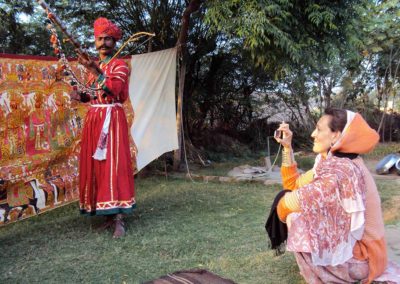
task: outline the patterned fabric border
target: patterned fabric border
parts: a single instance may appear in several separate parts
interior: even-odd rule
[[[88,109],[87,105],[70,100],[69,93],[73,90],[58,63],[57,59],[53,57],[46,57],[0,54],[0,226],[35,215],[72,202],[78,200],[78,160],[80,148],[80,137],[84,119]],[[71,61],[71,67],[80,80],[85,82],[86,76],[85,69],[75,61]],[[133,124],[133,111],[129,101],[123,105],[128,118],[129,125]]]

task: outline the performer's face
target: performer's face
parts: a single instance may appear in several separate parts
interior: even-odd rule
[[[102,34],[95,38],[95,45],[97,50],[99,51],[100,57],[105,57],[112,54],[115,46],[116,44],[115,39],[111,37],[104,34]]]
[[[330,129],[329,124],[332,118],[328,115],[323,115],[319,120],[314,131],[313,132],[311,136],[314,140],[313,151],[316,153],[322,154],[324,157],[327,154],[330,148],[337,140],[340,136],[341,132],[340,131],[334,132]]]

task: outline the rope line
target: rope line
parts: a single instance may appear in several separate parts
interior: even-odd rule
[[[275,165],[279,156],[281,149],[281,143],[279,143],[279,145],[277,153],[275,159],[273,163],[268,171],[268,173],[271,173],[273,168]]]

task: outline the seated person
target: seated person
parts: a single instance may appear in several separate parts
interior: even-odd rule
[[[280,220],[287,223],[288,229],[287,250],[295,253],[295,257],[302,275],[308,283],[350,283],[361,281],[368,284],[373,281],[400,280],[398,276],[385,274],[385,279],[382,275],[388,267],[388,263],[380,198],[373,178],[359,155],[371,151],[379,141],[379,135],[372,129],[359,114],[339,109],[327,109],[318,122],[316,128],[311,135],[314,140],[313,151],[318,154],[313,169],[302,175],[298,173],[291,146],[292,134],[288,124],[282,123],[279,128],[283,133],[283,137],[276,140],[284,146],[281,171],[284,189],[289,189],[278,202],[277,211]]]

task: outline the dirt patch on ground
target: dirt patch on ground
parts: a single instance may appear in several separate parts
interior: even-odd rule
[[[399,218],[400,208],[400,196],[395,196],[391,201],[392,206],[388,209],[385,209],[383,212],[383,218],[385,222],[394,220]],[[399,235],[400,237],[400,234]]]

